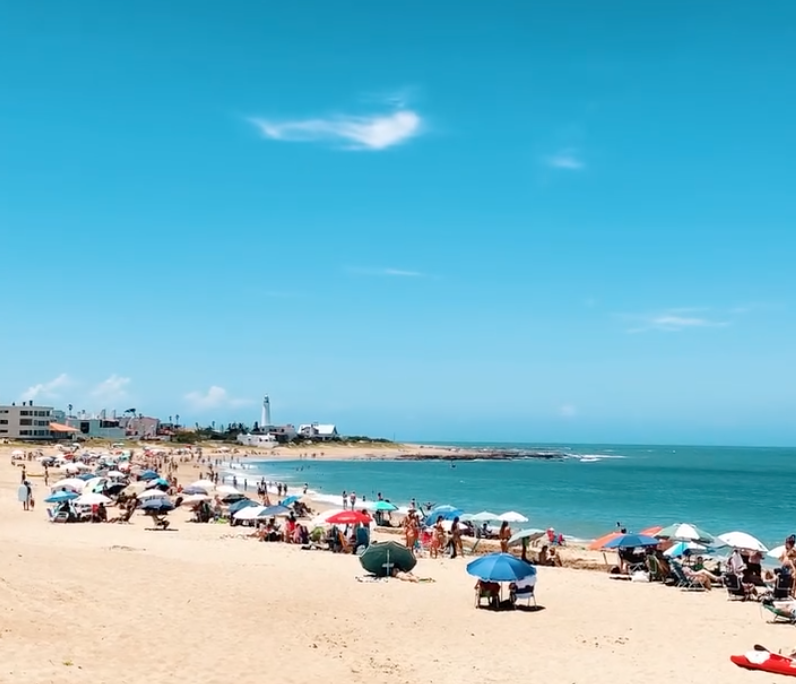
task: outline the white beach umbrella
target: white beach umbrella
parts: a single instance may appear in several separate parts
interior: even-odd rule
[[[752,551],[757,551],[763,553],[768,553],[768,548],[756,538],[746,533],[737,531],[734,531],[718,535],[717,539],[728,546],[740,549]]]
[[[67,478],[58,481],[51,486],[51,490],[53,491],[65,489],[80,493],[84,488],[85,482],[76,478]]]
[[[81,494],[78,498],[73,500],[73,503],[79,505],[92,505],[107,504],[111,503],[111,499],[103,495],[91,492]]]
[[[91,466],[86,463],[82,461],[78,461],[74,463],[74,465],[79,471],[88,471],[92,469],[92,466]]]
[[[205,490],[210,491],[214,489],[215,485],[212,481],[205,479],[201,479],[203,480],[198,480],[190,484],[189,487],[200,488]]]
[[[129,471],[131,468],[131,464],[128,462],[121,462],[123,463],[119,463],[117,467],[121,471]]]
[[[216,489],[217,493],[225,495],[236,494],[241,494],[241,492],[235,487],[231,485],[225,485],[221,484]],[[194,486],[201,486],[199,485],[191,485]]]
[[[151,498],[168,498],[168,495],[164,492],[158,489],[148,489],[138,494],[138,498],[143,500]]]
[[[782,557],[785,552],[785,548],[784,544],[774,548],[767,552],[767,556],[778,560]]]
[[[528,522],[528,518],[519,513],[515,511],[510,511],[500,515],[496,519],[502,522],[517,523],[523,523]]]
[[[496,520],[501,519],[499,515],[488,511],[482,511],[475,514],[466,514],[461,517],[465,520],[469,520],[475,522],[488,522]]]
[[[122,472],[118,470],[112,470],[107,473],[107,477],[114,479],[120,479],[126,477],[126,475]]]
[[[18,449],[16,449],[11,452],[11,456],[17,458],[22,457],[24,456],[24,452]]]
[[[97,487],[103,484],[104,478],[96,477],[86,481],[85,482],[83,491],[90,492],[94,491]]]
[[[72,463],[66,463],[61,468],[65,473],[70,474],[74,474],[78,473],[80,469],[78,468],[76,464]]]
[[[213,500],[209,495],[197,494],[195,495],[190,495],[184,498],[182,502],[183,505],[190,505],[203,502]]]
[[[714,542],[714,537],[709,533],[699,528],[695,525],[687,523],[677,523],[662,529],[654,535],[657,538],[668,539],[672,541],[696,541],[710,544]]]
[[[250,506],[240,510],[233,514],[233,518],[237,520],[252,520],[258,517],[261,512],[266,509],[266,506]]]

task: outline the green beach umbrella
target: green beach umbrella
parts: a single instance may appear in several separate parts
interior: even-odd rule
[[[692,524],[684,523],[677,523],[664,528],[654,535],[657,538],[665,539],[673,541],[690,542],[696,542],[709,545],[715,541],[714,536]]]
[[[380,500],[373,505],[373,510],[377,511],[388,512],[396,511],[399,508],[393,504],[389,502]]]
[[[389,576],[394,568],[404,572],[410,572],[415,566],[417,561],[411,551],[404,546],[394,541],[371,544],[359,558],[363,568],[368,572],[380,577]]]
[[[509,546],[515,545],[525,540],[532,542],[543,537],[547,533],[543,530],[532,528],[527,528],[517,532],[511,536],[508,542]]]

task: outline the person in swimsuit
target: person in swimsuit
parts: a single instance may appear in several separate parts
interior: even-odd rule
[[[500,548],[502,553],[509,553],[509,548],[508,543],[511,536],[512,536],[512,532],[508,522],[503,521],[501,525],[498,537],[500,542]]]
[[[431,551],[431,557],[436,559],[439,555],[439,552],[444,546],[446,534],[442,524],[443,519],[440,515],[436,521],[432,532]]]

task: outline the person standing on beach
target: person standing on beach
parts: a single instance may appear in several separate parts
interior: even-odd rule
[[[347,510],[348,499],[347,498],[347,494],[346,490],[343,490],[342,495],[342,506],[343,510]]]
[[[355,508],[357,498],[356,494],[353,490],[350,495],[350,506],[351,510],[354,510]]]
[[[451,548],[451,558],[455,558],[459,555],[464,555],[462,543],[462,532],[458,516],[456,516],[451,525],[451,538],[450,542]]]
[[[509,548],[508,543],[511,536],[512,536],[512,532],[508,522],[507,521],[503,521],[498,535],[500,543],[501,553],[509,553]]]

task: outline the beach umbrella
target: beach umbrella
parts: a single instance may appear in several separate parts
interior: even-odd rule
[[[287,497],[280,502],[280,505],[287,507],[300,500],[301,497],[296,495],[292,495]]]
[[[147,481],[147,488],[163,488],[167,489],[171,486],[168,481],[161,477]]]
[[[632,533],[628,534],[622,534],[606,543],[603,548],[610,549],[621,549],[656,546],[659,544],[659,540],[653,537]]]
[[[76,492],[69,490],[55,492],[44,500],[47,503],[60,503],[78,498],[79,495]]]
[[[146,470],[139,474],[139,479],[145,481],[155,480],[160,477],[158,473],[154,471],[150,470]]]
[[[417,563],[416,559],[409,549],[395,541],[373,543],[358,557],[363,568],[370,573],[380,577],[391,576],[393,568],[405,572],[411,571]]]
[[[664,554],[666,557],[673,558],[685,555],[687,551],[690,552],[702,553],[707,551],[707,547],[695,542],[678,542],[665,551]]]
[[[461,518],[464,515],[462,510],[449,505],[442,505],[434,508],[429,511],[425,519],[425,524],[430,526],[436,523],[437,519],[441,517],[444,520],[452,520],[457,517]]]
[[[659,532],[663,529],[663,526],[655,525],[641,531],[640,534],[648,536],[657,536]]]
[[[139,506],[141,510],[148,512],[167,512],[173,510],[174,506],[170,500],[163,498],[152,498],[141,502]]]
[[[467,573],[484,581],[499,582],[511,582],[521,580],[536,574],[535,567],[509,554],[503,553],[493,553],[479,558],[470,562],[466,567]]]
[[[184,505],[190,505],[200,503],[211,500],[210,496],[206,494],[193,494],[183,498],[182,503]]]
[[[231,493],[220,496],[221,501],[228,504],[243,500],[247,498],[244,494],[239,492],[234,492],[236,493]]]
[[[189,485],[190,488],[200,488],[208,492],[213,490],[215,488],[215,484],[211,481],[206,479],[202,479],[194,482]]]
[[[142,493],[146,488],[146,484],[143,482],[135,482],[129,484],[122,490],[122,494],[129,496],[138,495]]]
[[[141,500],[153,500],[162,499],[166,496],[162,490],[156,489],[148,489],[138,494],[138,498]]]
[[[353,510],[344,510],[331,516],[326,519],[326,522],[330,524],[362,524],[369,525],[372,519],[366,514]]]
[[[102,504],[106,505],[111,503],[111,499],[98,493],[89,492],[81,494],[78,498],[74,499],[74,503],[77,505],[85,505],[90,506]]]
[[[330,509],[320,513],[314,518],[311,520],[310,525],[312,527],[322,527],[328,524],[328,518],[338,514],[344,512],[343,509]]]
[[[240,494],[239,490],[235,487],[231,485],[222,484],[217,487],[215,491],[219,494]]]
[[[734,531],[718,535],[717,540],[727,546],[743,550],[756,551],[763,553],[768,553],[768,548],[756,538],[746,533],[737,531]]]
[[[107,477],[114,479],[120,479],[126,477],[126,475],[122,472],[118,470],[112,470],[107,473]]]
[[[768,551],[767,556],[778,560],[782,557],[785,552],[785,545],[781,545]]]
[[[693,541],[706,544],[710,544],[714,542],[714,536],[705,531],[700,529],[693,524],[685,523],[676,523],[660,530],[655,536],[659,538],[675,541]]]
[[[524,523],[528,522],[528,518],[521,514],[515,511],[509,511],[498,516],[497,520],[502,522],[515,523]]]
[[[597,538],[586,547],[590,550],[600,550],[604,549],[606,544],[614,539],[618,538],[622,533],[618,531],[614,531]],[[641,534],[646,534],[642,532]]]
[[[81,474],[76,476],[76,478],[85,481],[87,481],[95,478],[95,475],[92,473],[83,473]]]
[[[482,511],[475,514],[465,514],[462,519],[468,520],[474,522],[488,522],[493,521],[499,519],[499,515],[488,511]]]
[[[51,490],[68,489],[79,492],[81,492],[85,485],[84,481],[74,478],[69,478],[65,479],[62,479],[51,486]]]
[[[232,515],[238,511],[244,508],[248,507],[259,506],[260,504],[249,499],[244,498],[234,503],[229,506],[229,513]]]
[[[244,507],[233,514],[233,518],[236,520],[252,520],[257,518],[262,511],[266,510],[266,506],[252,506],[248,507]]]
[[[258,517],[286,517],[291,515],[292,511],[288,508],[284,506],[278,505],[273,506],[263,507],[263,508],[258,515]]]
[[[509,539],[508,543],[510,546],[515,545],[525,540],[531,542],[541,538],[547,533],[543,530],[532,528],[527,528],[514,533]]]
[[[199,487],[192,486],[188,486],[182,490],[182,494],[187,495],[205,495],[209,494],[209,490]]]
[[[387,512],[392,512],[398,510],[398,507],[391,503],[387,501],[380,500],[374,503],[372,507],[374,511]]]

